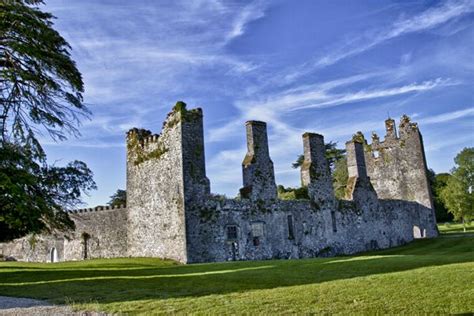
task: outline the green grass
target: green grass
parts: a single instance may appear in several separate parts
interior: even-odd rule
[[[444,224],[438,225],[440,232],[444,234],[463,233],[463,225],[459,223],[446,223]],[[471,222],[466,224],[466,232],[469,233],[474,233],[474,221],[472,224]]]
[[[169,313],[222,314],[319,313],[394,314],[473,313],[474,307],[474,234],[449,234],[436,239],[415,241],[407,246],[354,256],[318,259],[179,265],[171,261],[143,258],[99,260],[53,264],[14,263],[6,262],[0,263],[0,295],[46,299],[56,303],[68,303],[81,310],[96,310],[137,314]]]

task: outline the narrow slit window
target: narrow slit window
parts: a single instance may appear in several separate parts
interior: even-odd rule
[[[290,239],[294,239],[294,228],[293,217],[292,215],[288,215],[287,219],[288,225],[288,238]]]
[[[332,211],[331,214],[332,224],[333,232],[337,232],[336,217],[336,215],[334,211]]]

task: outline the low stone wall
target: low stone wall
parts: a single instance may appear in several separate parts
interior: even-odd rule
[[[74,213],[70,215],[76,225],[76,230],[71,234],[69,239],[65,239],[64,244],[64,260],[77,260],[97,258],[103,258],[124,257],[127,253],[127,208],[120,208],[118,209],[110,209],[98,210],[90,212]]]
[[[102,258],[123,257],[127,255],[127,240],[126,235],[127,213],[126,208],[102,208],[80,210],[69,213],[76,226],[76,231],[58,235],[47,235],[29,236],[7,243],[0,243],[0,253],[5,257],[12,257],[19,261],[40,262],[52,262],[78,260],[93,258]]]
[[[64,259],[63,251],[64,245],[64,239],[62,236],[46,235],[39,235],[35,237],[31,236],[24,237],[8,243],[0,243],[0,253],[5,257],[12,257],[14,260],[30,262],[48,262],[63,261]]]

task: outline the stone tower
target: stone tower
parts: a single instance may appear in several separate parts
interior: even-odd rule
[[[367,163],[367,173],[376,192],[380,199],[391,200],[399,200],[416,202],[421,206],[419,211],[420,221],[425,227],[429,227],[424,233],[418,234],[414,233],[420,237],[433,237],[438,235],[434,210],[434,205],[430,186],[428,180],[428,175],[423,140],[417,124],[411,122],[409,116],[403,115],[400,120],[397,133],[394,119],[387,119],[385,123],[386,127],[386,134],[385,138],[382,142],[375,133],[372,136],[372,144],[368,145],[364,139],[365,153],[365,159]]]
[[[379,137],[375,134],[372,135],[372,143],[369,147],[365,142],[365,159],[367,163],[367,173],[380,199],[394,199],[410,201],[415,201],[429,208],[434,208],[431,191],[428,181],[427,168],[422,137],[420,132],[416,123],[411,122],[407,115],[403,115],[399,125],[399,136],[396,129],[394,119],[387,119],[385,123],[386,127],[386,135],[384,140],[380,141]]]
[[[133,129],[127,133],[127,193],[128,225],[128,256],[144,256],[170,258],[183,262],[187,262],[185,204],[196,196],[205,197],[209,192],[209,182],[205,174],[203,130],[202,125],[202,109],[187,110],[184,103],[178,102],[165,121],[160,135],[152,135],[150,131]]]

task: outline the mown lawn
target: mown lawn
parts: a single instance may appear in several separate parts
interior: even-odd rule
[[[56,303],[68,303],[81,310],[95,310],[136,314],[167,313],[226,314],[244,313],[248,314],[263,313],[341,313],[418,314],[449,313],[453,314],[474,312],[474,234],[451,233],[432,240],[420,240],[403,247],[354,256],[321,259],[291,260],[186,265],[178,265],[174,262],[147,258],[129,259],[95,260],[54,264],[0,263],[0,295],[46,299]]]
[[[463,225],[459,223],[444,223],[446,224],[438,225],[438,226],[441,233],[443,234],[462,233],[463,231]],[[474,233],[474,222],[466,224],[466,232],[469,233]]]

